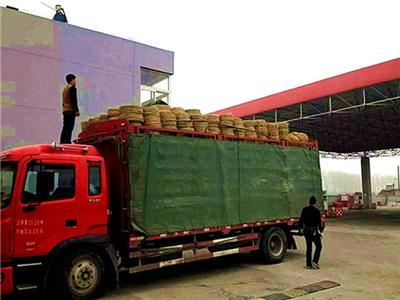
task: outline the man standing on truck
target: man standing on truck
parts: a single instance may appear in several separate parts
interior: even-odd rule
[[[306,269],[313,269],[311,268],[320,269],[319,262],[320,254],[322,249],[321,236],[322,236],[323,228],[321,220],[321,214],[319,209],[315,206],[316,202],[316,198],[312,195],[309,200],[309,206],[303,208],[300,220],[300,228],[304,228],[304,234],[306,242]],[[315,244],[316,248],[313,259],[312,261],[312,246],[313,242]]]
[[[66,77],[67,84],[62,93],[63,118],[63,128],[61,133],[60,144],[71,144],[72,131],[73,131],[75,123],[75,118],[80,115],[79,111],[78,106],[76,83],[76,76],[73,74],[68,74]]]

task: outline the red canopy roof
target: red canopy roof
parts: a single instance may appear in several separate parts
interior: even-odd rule
[[[392,60],[353,71],[302,86],[247,102],[214,112],[220,114],[225,114],[230,113],[236,116],[241,117],[252,115],[275,109],[305,102],[347,91],[370,86],[380,83],[400,78],[400,58]]]

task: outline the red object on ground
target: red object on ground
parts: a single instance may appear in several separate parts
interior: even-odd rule
[[[348,207],[348,205],[349,201],[347,200],[340,200],[336,201],[333,205],[336,207]]]
[[[338,207],[335,211],[336,217],[341,218],[339,217],[343,217],[343,209],[339,207],[339,209]]]

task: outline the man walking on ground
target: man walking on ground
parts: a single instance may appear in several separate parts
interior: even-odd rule
[[[309,206],[303,208],[300,220],[300,228],[304,228],[304,234],[306,242],[306,268],[309,269],[314,268],[319,270],[319,260],[322,247],[321,239],[323,228],[321,220],[321,214],[319,209],[315,206],[316,202],[316,198],[312,195],[309,200]],[[316,248],[313,259],[312,261],[312,246],[313,242],[315,244]]]
[[[73,74],[68,74],[66,77],[67,84],[62,93],[63,118],[63,128],[61,133],[60,144],[71,144],[72,131],[73,131],[75,123],[75,118],[80,115],[79,111],[78,106],[76,83],[76,76]]]

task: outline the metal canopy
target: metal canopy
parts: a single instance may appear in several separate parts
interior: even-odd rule
[[[289,121],[291,131],[301,131],[307,133],[311,138],[319,141],[321,151],[325,151],[327,156],[334,155],[333,153],[347,153],[346,157],[372,155],[398,154],[398,150],[388,151],[377,151],[380,150],[400,148],[400,58],[380,64],[347,73],[317,82],[218,111],[216,113],[230,113],[246,119],[261,118],[271,122]]]

